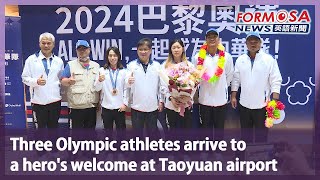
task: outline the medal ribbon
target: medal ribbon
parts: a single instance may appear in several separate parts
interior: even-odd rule
[[[113,89],[117,89],[116,88],[117,79],[119,71],[117,68],[116,73],[116,77],[114,82],[113,76],[113,72],[111,72],[110,68],[109,70],[110,79],[112,84]]]

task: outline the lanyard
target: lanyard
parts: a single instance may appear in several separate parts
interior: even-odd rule
[[[51,66],[52,58],[48,59],[45,58],[43,59],[42,60],[45,70],[46,74],[48,75],[51,68]]]
[[[109,70],[110,79],[112,84],[113,89],[117,89],[116,88],[117,79],[119,71],[117,68],[116,72],[116,75],[115,82],[113,76],[113,72],[111,72],[110,68]]]

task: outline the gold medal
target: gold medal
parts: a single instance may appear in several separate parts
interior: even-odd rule
[[[112,95],[115,95],[113,96],[117,95],[117,89],[113,89],[112,91]]]

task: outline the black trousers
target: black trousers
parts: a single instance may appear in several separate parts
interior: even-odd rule
[[[170,129],[174,129],[181,128],[183,129],[192,128],[192,110],[188,108],[185,108],[185,110],[184,117],[179,115],[179,112],[175,112],[174,110],[166,109],[165,108],[166,114],[166,116],[168,120],[169,128]]]
[[[32,105],[32,109],[34,113],[35,122],[37,123],[38,128],[57,128],[58,126],[58,121],[60,116],[61,106],[61,101],[59,101],[45,105],[34,104]]]
[[[224,127],[226,116],[226,105],[216,107],[208,106],[200,104],[200,115],[202,123],[202,127],[205,128],[209,128],[214,129],[212,128],[219,129],[224,129]]]
[[[158,113],[158,119],[162,127],[162,130],[166,132],[167,130],[168,132],[168,124],[166,116],[166,111],[165,110],[163,111]]]
[[[241,135],[242,139],[246,141],[247,142],[257,142],[255,143],[263,142],[267,142],[268,130],[267,126],[265,128],[266,111],[265,107],[260,109],[249,109],[240,105],[240,115]]]
[[[96,126],[96,112],[97,108],[95,107],[91,107],[93,108],[79,109],[70,109],[70,113],[71,125],[72,129],[85,128],[94,129]]]
[[[115,123],[117,131],[118,130],[122,130],[126,129],[125,118],[125,112],[119,112],[118,109],[110,110],[111,109],[102,108],[102,112],[101,116],[103,120],[104,125],[104,129],[108,130],[112,130],[113,128],[113,124]]]
[[[200,115],[202,123],[202,128],[209,129],[215,129],[214,132],[214,138],[217,140],[222,140],[224,136],[224,128],[226,116],[226,109],[227,105],[219,106],[216,107],[208,106],[200,104]]]
[[[132,128],[135,129],[143,129],[146,124],[146,126],[147,129],[157,129],[158,110],[150,112],[143,112],[132,109],[131,108],[131,112],[132,118],[131,116],[132,122]]]

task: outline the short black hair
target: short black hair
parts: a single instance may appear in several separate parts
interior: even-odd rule
[[[137,48],[143,45],[146,45],[150,50],[152,47],[152,42],[150,38],[143,38],[139,40],[137,44]]]

